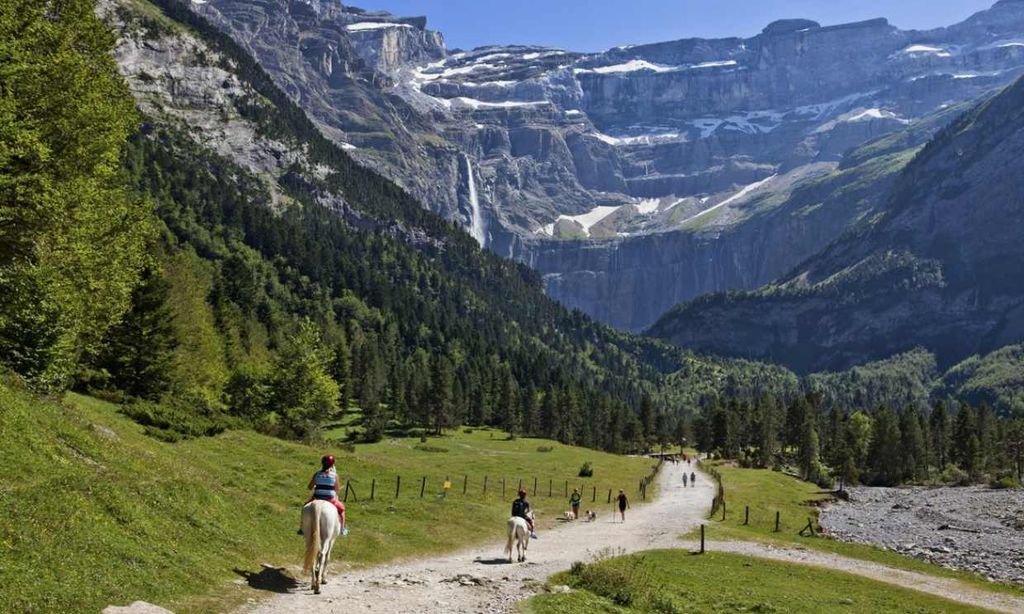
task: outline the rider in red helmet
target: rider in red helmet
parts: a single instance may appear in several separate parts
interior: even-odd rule
[[[520,488],[518,492],[518,498],[513,501],[511,513],[512,517],[519,517],[525,519],[532,537],[537,538],[534,528],[533,522],[530,516],[530,506],[526,499],[526,489]]]
[[[306,503],[319,499],[327,501],[334,505],[338,511],[341,530],[344,531],[346,520],[345,507],[338,497],[340,483],[335,466],[335,459],[333,455],[324,455],[321,460],[321,470],[316,472],[311,479],[307,487],[313,491],[312,495]],[[303,533],[300,528],[299,534]]]

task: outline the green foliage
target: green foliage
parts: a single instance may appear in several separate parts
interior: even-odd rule
[[[594,472],[593,467],[591,462],[588,461],[583,463],[579,470],[578,475],[580,477],[592,477]]]
[[[151,234],[148,205],[126,192],[120,169],[124,143],[137,124],[134,102],[111,57],[114,39],[96,16],[94,0],[11,2],[0,13],[0,210],[0,353],[6,366],[31,378],[39,387],[60,388],[68,384],[83,355],[95,350],[100,337],[126,312],[145,257],[146,243]]]

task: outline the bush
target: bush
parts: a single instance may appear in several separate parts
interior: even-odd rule
[[[587,461],[581,467],[578,474],[579,477],[593,477],[593,468],[591,462]]]
[[[1011,471],[1002,471],[993,476],[989,483],[990,488],[995,489],[1011,489],[1020,488],[1021,484],[1014,473]]]
[[[540,446],[537,448],[537,452],[544,453],[552,452],[554,447],[550,446]]]
[[[954,465],[950,464],[946,468],[939,476],[939,481],[945,484],[965,486],[970,484],[971,480],[969,475],[958,467]]]
[[[419,444],[415,446],[414,445],[414,449],[425,452],[434,453],[447,453],[449,450],[443,447],[435,446],[424,444]]]
[[[657,586],[645,564],[645,558],[640,555],[609,560],[600,560],[591,564],[575,563],[570,573],[572,586],[586,590],[610,600],[618,606],[644,608],[663,599],[657,599]]]

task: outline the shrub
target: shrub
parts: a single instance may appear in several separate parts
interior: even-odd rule
[[[593,468],[591,462],[587,461],[588,462],[584,462],[579,471],[578,476],[581,477],[593,477]]]
[[[989,483],[990,488],[995,489],[1012,489],[1022,487],[1020,482],[1012,471],[1002,471],[993,476]]]
[[[644,608],[662,599],[657,599],[657,586],[645,564],[645,559],[642,555],[609,560],[600,560],[591,564],[575,563],[570,573],[573,585],[610,600],[620,606]]]
[[[443,447],[435,446],[424,444],[419,444],[415,446],[414,445],[414,449],[425,452],[434,453],[447,453],[449,450]]]
[[[544,453],[552,452],[554,447],[550,446],[540,446],[537,448],[537,452]]]
[[[939,476],[939,481],[946,484],[957,485],[969,485],[971,482],[970,476],[958,467],[954,465],[950,464],[946,468]]]

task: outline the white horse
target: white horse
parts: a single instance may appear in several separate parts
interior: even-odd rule
[[[321,585],[326,583],[326,569],[331,550],[340,530],[340,520],[337,510],[334,505],[327,501],[321,500],[315,500],[302,507],[302,525],[306,546],[303,569],[304,573],[312,572],[312,587],[315,594],[319,594]]]
[[[505,552],[508,557],[509,563],[513,563],[512,559],[513,543],[515,543],[515,547],[518,555],[518,562],[526,562],[526,553],[530,538],[529,526],[524,518],[516,517],[511,517],[508,522],[508,537]],[[529,513],[531,521],[533,520],[533,514]]]

